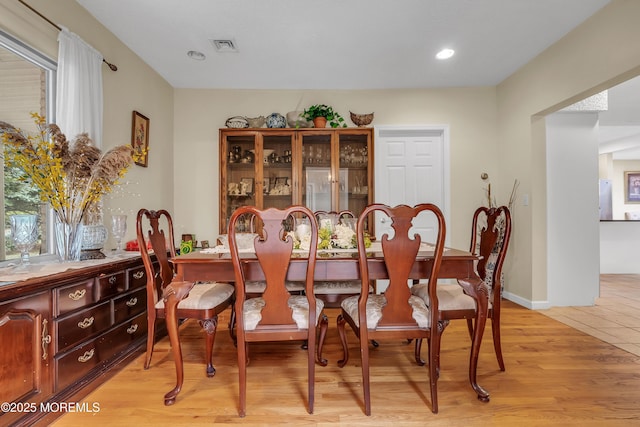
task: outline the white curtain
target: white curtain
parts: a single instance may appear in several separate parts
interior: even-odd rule
[[[102,82],[102,67],[103,55],[85,42],[77,35],[63,28],[58,36],[59,46],[56,99],[56,122],[64,134],[71,140],[81,133],[88,133],[98,148],[102,146],[103,93]]]

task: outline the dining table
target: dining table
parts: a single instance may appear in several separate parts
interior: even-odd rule
[[[164,296],[168,334],[173,352],[181,352],[178,332],[178,320],[175,315],[177,306],[180,300],[186,297],[196,282],[213,281],[233,283],[235,279],[234,270],[228,249],[215,247],[176,256],[170,260],[174,265],[176,274],[173,280],[165,289]],[[469,362],[469,381],[479,400],[487,403],[490,398],[489,392],[477,383],[477,369],[479,353],[487,317],[489,292],[487,286],[477,273],[476,264],[480,257],[467,251],[453,248],[445,248],[439,273],[438,279],[454,279],[477,303],[476,317]],[[339,281],[360,279],[357,249],[318,250],[314,277],[316,281]],[[367,250],[367,257],[370,279],[375,280],[388,279],[384,258],[379,242],[374,242]],[[430,245],[423,243],[413,265],[410,278],[414,280],[428,279],[433,258],[433,251]],[[308,251],[294,250],[287,275],[287,281],[304,281]],[[254,252],[250,251],[240,251],[246,279],[250,281],[265,280]],[[183,367],[176,362],[177,384],[173,392],[178,393],[183,379]]]

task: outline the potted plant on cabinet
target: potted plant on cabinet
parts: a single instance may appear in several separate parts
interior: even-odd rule
[[[323,129],[328,121],[330,127],[334,128],[341,127],[347,127],[344,118],[338,113],[334,111],[332,107],[324,104],[316,104],[304,110],[303,117],[314,122],[314,127]]]

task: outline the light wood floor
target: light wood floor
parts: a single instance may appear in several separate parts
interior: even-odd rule
[[[540,312],[561,322],[634,354],[640,356],[640,275],[626,274],[607,274],[600,276],[600,295],[594,306],[582,307],[555,307]]]
[[[640,357],[544,315],[505,301],[503,308],[503,348],[507,372],[500,372],[494,357],[490,333],[486,333],[481,352],[478,381],[492,394],[490,403],[479,402],[470,387],[467,376],[469,341],[464,322],[453,322],[444,333],[442,348],[442,369],[439,384],[439,414],[431,413],[426,368],[414,365],[411,346],[400,342],[384,342],[372,352],[372,417],[364,416],[359,358],[355,338],[350,334],[351,356],[349,364],[341,370],[335,362],[342,356],[335,325],[336,310],[329,310],[330,326],[325,354],[330,360],[328,367],[317,367],[315,414],[306,413],[306,354],[297,343],[256,345],[251,348],[251,362],[248,372],[247,417],[242,419],[237,416],[237,380],[236,353],[226,327],[228,313],[221,319],[214,354],[217,375],[213,378],[205,378],[203,360],[203,340],[198,323],[189,321],[181,329],[185,359],[185,384],[176,404],[170,407],[163,406],[163,396],[174,384],[173,360],[168,352],[167,338],[157,344],[151,369],[144,371],[142,355],[83,401],[100,405],[99,413],[68,413],[52,424],[57,427],[96,425],[122,426],[269,425],[323,426],[327,425],[356,426],[617,426],[640,425]],[[640,290],[640,279],[631,285]]]

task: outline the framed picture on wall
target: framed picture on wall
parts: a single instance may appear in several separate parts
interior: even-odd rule
[[[640,171],[624,171],[625,197],[625,203],[640,203]]]
[[[148,161],[149,135],[150,119],[136,111],[133,111],[132,124],[132,139],[131,144],[134,150],[135,162],[139,166],[147,167]]]

